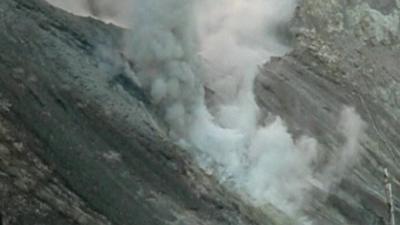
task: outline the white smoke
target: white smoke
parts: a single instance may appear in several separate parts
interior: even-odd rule
[[[135,63],[139,71],[138,76],[145,86],[149,86],[154,102],[159,104],[167,122],[171,129],[171,134],[178,138],[186,138],[187,130],[197,111],[204,105],[201,69],[197,54],[198,50],[198,44],[196,30],[196,23],[193,17],[194,11],[194,1],[190,0],[166,0],[162,1],[156,0],[132,0],[134,11],[131,25],[133,34],[128,36],[128,47],[127,54]]]
[[[120,0],[116,1],[104,0],[45,0],[52,5],[79,16],[90,17],[94,17],[102,20],[107,23],[112,23],[119,26],[124,27],[128,27],[128,22],[132,12],[131,8],[132,8],[131,0]]]
[[[64,0],[47,0],[49,3],[59,8],[61,8],[69,12],[73,13],[77,15],[85,16],[89,16],[90,14],[89,10],[87,6],[87,1],[85,0],[72,0],[68,1]]]
[[[324,189],[327,190],[342,180],[347,171],[357,162],[360,155],[361,145],[360,141],[364,138],[364,131],[367,125],[356,112],[354,108],[345,107],[341,112],[339,123],[337,129],[338,133],[339,133],[343,136],[344,142],[341,147],[338,148],[339,150],[330,160],[324,169],[321,173],[320,179],[324,185]]]
[[[296,0],[130,0],[132,13],[128,19],[124,17],[124,23],[133,29],[126,38],[126,55],[134,61],[141,84],[149,90],[154,104],[158,106],[170,129],[171,137],[192,151],[202,167],[219,178],[254,204],[260,206],[269,202],[289,213],[296,213],[307,199],[310,190],[317,187],[326,190],[338,182],[357,157],[360,149],[359,142],[362,135],[364,123],[351,107],[344,110],[340,122],[345,144],[335,156],[337,160],[331,160],[323,170],[318,172],[313,166],[318,154],[319,146],[315,139],[306,136],[294,139],[280,118],[268,118],[268,121],[259,121],[259,110],[254,98],[253,83],[258,71],[258,66],[268,61],[271,56],[281,56],[291,50],[286,44],[285,27],[289,22],[297,3]],[[210,100],[205,98],[204,86],[211,94]]]

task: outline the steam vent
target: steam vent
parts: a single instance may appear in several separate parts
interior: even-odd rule
[[[86,0],[0,0],[0,225],[400,225],[400,0]]]

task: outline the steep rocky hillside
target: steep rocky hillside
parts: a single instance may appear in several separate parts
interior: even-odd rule
[[[296,33],[295,50],[283,58],[276,58],[264,66],[256,82],[256,91],[259,103],[265,112],[272,112],[283,117],[287,122],[293,133],[310,135],[317,138],[323,149],[321,156],[330,158],[337,157],[335,150],[340,142],[340,130],[336,130],[337,116],[344,106],[354,106],[368,126],[362,146],[361,154],[356,167],[348,172],[337,188],[332,192],[315,194],[308,212],[319,218],[317,224],[383,224],[387,215],[383,171],[387,167],[393,175],[393,180],[396,210],[399,220],[400,174],[400,154],[399,150],[400,120],[400,86],[399,65],[400,61],[399,22],[399,9],[395,1],[360,1],[352,3],[347,1],[327,1],[321,2],[305,0],[298,9],[291,28]]]
[[[129,73],[129,69],[119,51],[119,45],[122,34],[121,30],[94,20],[75,17],[55,8],[40,0],[6,0],[0,2],[1,15],[0,50],[1,133],[0,138],[0,195],[0,206],[3,224],[233,224],[257,224],[263,216],[257,214],[216,184],[213,179],[204,175],[180,149],[166,139],[162,127],[154,115],[146,94],[137,87]]]
[[[66,224],[210,225],[291,224],[291,219],[271,206],[262,211],[248,205],[198,168],[188,154],[168,139],[165,126],[158,116],[146,92],[140,89],[132,72],[134,64],[126,60],[120,51],[124,30],[90,18],[77,17],[50,6],[43,0],[1,0],[0,5],[0,199],[1,225]],[[321,143],[321,158],[334,158],[336,147],[342,138],[339,131],[332,129],[343,106],[354,106],[368,126],[362,153],[356,167],[348,171],[335,189],[326,192],[316,191],[304,211],[314,220],[314,224],[349,224],[372,225],[384,224],[387,213],[384,197],[383,168],[388,168],[392,174],[397,217],[400,222],[400,84],[399,11],[395,0],[359,1],[329,0],[325,1],[303,0],[298,8],[290,30],[294,33],[294,50],[286,56],[274,59],[262,68],[256,82],[256,94],[263,113],[271,112],[284,118],[292,133],[312,135]]]

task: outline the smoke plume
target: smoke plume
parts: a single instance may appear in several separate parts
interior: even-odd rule
[[[105,0],[45,0],[54,6],[61,8],[69,12],[79,16],[92,17],[98,18],[107,23],[112,23],[122,27],[128,27],[127,25],[132,13],[132,5],[131,0],[119,0],[115,1]]]
[[[345,138],[344,144],[335,156],[340,160],[331,160],[322,171],[315,171],[314,164],[320,146],[314,138],[305,136],[296,139],[288,132],[284,122],[278,117],[260,121],[259,110],[254,98],[253,83],[258,71],[258,66],[268,61],[271,56],[281,56],[291,50],[287,27],[298,2],[294,0],[129,0],[130,9],[129,18],[118,15],[112,18],[132,28],[126,38],[126,54],[135,64],[136,74],[142,86],[150,91],[153,103],[157,106],[169,127],[171,138],[192,152],[202,167],[254,204],[260,206],[266,203],[271,203],[288,213],[295,213],[306,200],[308,192],[318,184],[320,188],[327,189],[340,180],[342,175],[353,163],[357,157],[364,124],[352,108],[345,108],[339,121]],[[112,6],[126,6],[128,0]]]

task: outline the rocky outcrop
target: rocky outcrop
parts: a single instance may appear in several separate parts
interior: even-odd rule
[[[385,201],[383,169],[388,168],[392,171],[397,215],[399,220],[400,181],[399,122],[400,97],[399,92],[399,58],[400,54],[399,41],[398,8],[387,6],[396,5],[396,1],[382,1],[382,6],[375,2],[361,1],[350,3],[343,1],[306,1],[298,8],[292,29],[296,33],[295,50],[283,58],[276,58],[264,66],[256,82],[256,90],[258,101],[264,112],[272,112],[283,117],[293,133],[315,136],[321,144],[321,157],[334,158],[337,154],[337,147],[340,140],[340,130],[335,129],[338,116],[344,106],[354,106],[356,110],[368,124],[367,134],[362,145],[363,149],[356,167],[348,172],[337,188],[329,193],[316,193],[306,212],[314,216],[316,224],[384,224],[387,217],[387,208]]]

